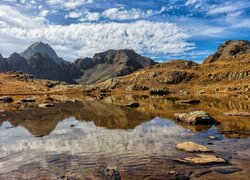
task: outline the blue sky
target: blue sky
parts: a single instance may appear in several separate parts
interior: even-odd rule
[[[127,48],[132,49],[141,54],[152,58],[159,61],[166,61],[170,59],[188,59],[197,61],[201,61],[216,50],[218,46],[226,40],[233,39],[241,39],[250,40],[250,0],[185,0],[137,0],[135,1],[121,0],[14,0],[0,0],[0,36],[1,40],[0,49],[0,53],[6,56],[15,51],[20,52],[24,50],[29,45],[38,41],[42,41],[51,45],[57,52],[59,56],[71,61],[79,57],[91,57],[95,53],[111,49],[118,49]]]

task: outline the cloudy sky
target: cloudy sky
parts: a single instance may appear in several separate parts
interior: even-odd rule
[[[229,39],[241,39],[250,40],[250,0],[146,0],[138,0],[134,1],[130,0],[0,0],[0,53],[8,57],[13,51],[20,52],[27,48],[30,44],[40,41],[50,44],[57,52],[59,56],[71,61],[78,57],[91,57],[94,53],[104,51],[110,49],[119,49],[126,48],[133,49],[139,53],[159,61],[164,61],[179,58],[200,61],[215,51],[218,45]]]

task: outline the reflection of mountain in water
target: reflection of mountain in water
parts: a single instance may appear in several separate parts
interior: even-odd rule
[[[140,112],[148,114],[153,116],[157,116],[165,118],[174,120],[174,113],[183,112],[190,112],[196,110],[202,110],[207,112],[215,119],[221,124],[216,126],[220,132],[230,138],[233,137],[242,138],[250,136],[250,129],[249,116],[224,116],[223,113],[233,110],[244,111],[250,112],[249,99],[247,98],[225,97],[220,97],[216,98],[201,96],[195,97],[202,101],[200,104],[190,105],[179,105],[175,104],[176,98],[149,97],[145,97],[135,96],[127,95],[129,96],[110,96],[104,99],[105,101],[114,103],[121,104],[125,102],[134,101],[140,102],[140,107],[136,109]],[[199,126],[188,126],[185,124],[180,124],[184,127],[190,129],[195,132],[205,131],[211,127]]]
[[[31,109],[23,112],[19,112],[11,114],[8,120],[15,126],[21,125],[34,135],[38,136],[42,136],[50,134],[55,128],[60,121],[66,118],[70,117],[74,117],[78,120],[93,121],[97,126],[104,127],[111,129],[132,129],[137,126],[143,122],[151,120],[153,116],[143,114],[135,110],[120,106],[117,106],[103,103],[99,101],[83,101],[85,102],[77,103],[68,102],[66,103],[57,105],[57,106],[45,109]]]
[[[118,130],[120,129],[113,130],[101,127],[97,127],[93,122],[78,121],[73,118],[69,118],[59,122],[54,130],[47,136],[40,138],[29,136],[24,132],[22,135],[23,129],[17,129],[11,134],[7,133],[7,131],[1,131],[1,136],[5,136],[5,140],[0,141],[0,154],[3,156],[19,152],[30,150],[34,150],[53,153],[54,152],[58,154],[68,152],[73,155],[96,155],[100,154],[105,155],[119,156],[126,155],[131,153],[136,154],[151,154],[153,153],[163,155],[170,155],[175,153],[175,145],[177,141],[181,141],[184,137],[186,139],[194,135],[193,133],[189,133],[184,129],[172,122],[164,119],[157,118],[145,123],[143,123],[134,129],[128,130]],[[17,133],[19,134],[19,138],[10,140]],[[75,127],[69,127],[74,123]]]

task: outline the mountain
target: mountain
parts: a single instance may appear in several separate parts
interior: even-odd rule
[[[250,53],[250,43],[249,41],[241,40],[234,40],[236,41],[228,40],[230,41],[226,41],[225,43],[218,47],[217,51],[212,55],[205,59],[204,63],[210,63],[224,61],[229,61],[234,59],[239,60],[245,59],[247,54],[248,56]]]
[[[11,70],[10,69],[9,64],[8,64],[6,59],[0,54],[0,72],[3,72]]]
[[[29,66],[29,70],[23,72],[27,72],[33,75],[38,78],[43,79],[55,80],[60,81],[64,81],[70,83],[74,83],[74,81],[70,75],[65,70],[60,64],[64,62],[61,62],[57,63],[46,54],[44,55],[38,52],[37,52],[28,59],[27,62]]]
[[[14,53],[10,55],[11,56],[6,59],[8,64],[12,71],[13,70],[21,71],[25,72],[29,72],[29,66],[27,62],[27,60],[17,53]]]
[[[104,52],[95,54],[93,58],[82,58],[78,59],[74,62],[69,62],[62,59],[58,57],[56,53],[49,45],[42,42],[38,42],[28,47],[22,54],[14,53],[7,58],[0,57],[0,72],[13,71],[20,71],[31,74],[38,78],[44,79],[64,81],[68,83],[77,83],[88,84],[96,82],[100,82],[108,79],[114,77],[123,76],[131,73],[139,69],[156,64],[153,60],[143,57],[136,53],[132,50],[111,50]]]
[[[25,51],[20,53],[20,55],[27,59],[28,59],[36,53],[39,53],[43,55],[47,54],[47,56],[56,62],[58,62],[62,61],[62,58],[59,58],[56,53],[52,48],[51,46],[42,42],[39,42],[35,43],[28,47]]]
[[[93,58],[91,59],[92,58],[77,59],[74,63],[78,68],[82,70],[83,74],[81,78],[76,80],[80,83],[85,84],[87,84],[98,83],[111,78],[116,77],[127,75],[133,72],[146,67],[151,66],[156,64],[157,63],[148,58],[142,56],[136,53],[135,51],[127,49],[122,49],[124,50],[110,50],[108,51],[95,54]]]

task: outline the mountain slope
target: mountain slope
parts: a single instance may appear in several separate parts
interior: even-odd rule
[[[249,58],[250,50],[250,41],[240,40],[235,41],[229,40],[230,41],[226,41],[225,43],[218,47],[217,51],[212,55],[205,59],[204,63],[210,63],[223,61],[242,60]]]
[[[77,80],[79,83],[88,84],[99,82],[101,82],[110,78],[122,76],[127,75],[139,69],[147,67],[155,64],[157,63],[148,58],[141,56],[133,51],[134,50],[130,50],[124,49],[126,50],[111,50],[104,52],[95,54],[93,58],[93,59],[88,58],[82,59],[78,59],[73,63],[83,71],[83,75],[81,78]]]
[[[59,64],[63,62],[57,63],[50,58],[46,55],[43,55],[39,53],[36,53],[30,57],[27,61],[29,66],[29,70],[23,72],[27,72],[33,75],[38,78],[43,79],[55,80],[60,81],[64,81],[70,83],[74,83],[73,79],[72,78]]]
[[[58,62],[62,61],[62,58],[59,58],[56,53],[51,47],[51,46],[42,42],[38,42],[36,43],[35,43],[28,47],[24,52],[20,53],[20,55],[27,59],[30,59],[30,57],[37,53],[39,53],[43,55],[46,55],[46,53],[48,57],[52,59],[56,62]]]
[[[248,41],[229,41],[218,48],[218,51],[207,59],[202,65],[191,61],[179,60],[173,60],[166,63],[162,63],[146,68],[142,69],[123,77],[113,78],[106,81],[88,86],[88,91],[93,91],[97,93],[101,92],[124,93],[137,93],[150,94],[156,92],[161,92],[175,94],[201,94],[208,93],[210,94],[219,93],[223,94],[227,92],[232,93],[237,92],[235,93],[250,94],[250,47]]]

